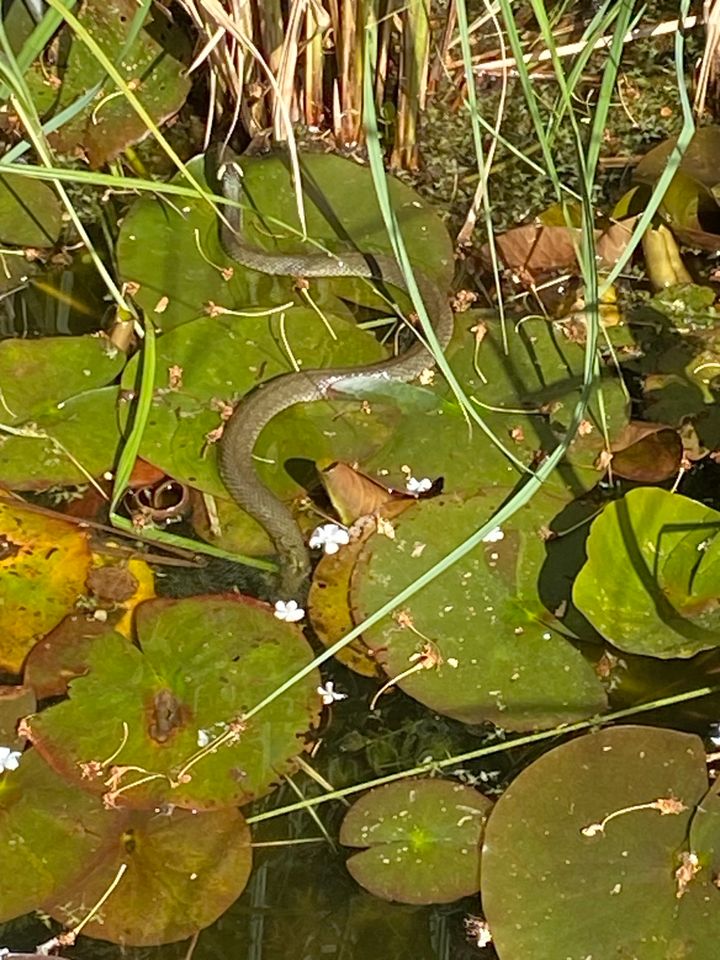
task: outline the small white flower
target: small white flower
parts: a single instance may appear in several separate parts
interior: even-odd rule
[[[205,748],[210,742],[212,738],[210,732],[204,729],[199,729],[197,735],[197,744],[200,749]]]
[[[0,746],[0,773],[7,771],[13,771],[18,769],[19,763],[22,755],[21,751],[13,750],[11,748],[4,746]]]
[[[420,479],[410,476],[406,482],[406,489],[408,493],[417,494],[421,494],[429,491],[432,487],[432,479],[425,477]]]
[[[317,689],[317,693],[322,697],[323,704],[330,706],[333,702],[343,700],[347,698],[347,694],[341,693],[334,690],[334,682],[329,680],[328,680],[324,687],[320,685]]]
[[[482,949],[492,943],[492,936],[487,921],[477,917],[470,916],[466,918],[464,922],[468,939],[474,941],[477,947]]]
[[[293,623],[302,620],[305,615],[304,609],[300,607],[295,600],[284,601],[280,600],[274,604],[274,616],[281,621]]]
[[[312,534],[309,541],[309,545],[312,549],[322,547],[326,554],[333,554],[337,553],[340,547],[348,544],[350,539],[347,529],[335,523],[329,523],[320,526],[315,529]]]
[[[494,543],[499,542],[503,540],[505,535],[500,526],[493,528],[483,539],[482,537],[482,542],[487,543]]]

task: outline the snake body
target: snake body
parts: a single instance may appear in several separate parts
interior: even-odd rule
[[[219,453],[220,473],[225,486],[237,504],[265,528],[275,546],[281,565],[281,589],[288,598],[301,591],[310,574],[310,557],[301,532],[291,512],[265,485],[257,475],[253,459],[253,449],[262,430],[275,415],[297,403],[327,399],[332,393],[356,382],[411,381],[424,370],[433,366],[433,358],[422,342],[418,341],[399,356],[366,366],[305,370],[280,376],[261,385],[239,402],[225,426]],[[322,253],[300,254],[271,254],[245,244],[242,231],[241,207],[228,205],[220,229],[222,246],[231,258],[245,267],[269,274],[309,278],[360,277],[407,290],[405,280],[394,259],[381,255],[352,252],[338,256]],[[415,279],[442,349],[449,343],[453,328],[453,316],[446,295],[428,278],[416,272]],[[239,201],[242,194],[241,171],[235,163],[228,163],[219,172],[223,195],[230,200]]]

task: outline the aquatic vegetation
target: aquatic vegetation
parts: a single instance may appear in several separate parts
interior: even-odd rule
[[[470,119],[474,169],[448,162],[434,192],[476,197],[454,242],[448,230],[459,209],[438,210],[410,182],[428,185],[436,157],[419,177],[387,178],[383,167],[417,167],[417,113],[430,67],[434,22],[416,0],[376,22],[369,7],[265,6],[243,24],[221,4],[185,0],[170,11],[152,4],[51,1],[38,26],[18,4],[0,31],[8,151],[0,168],[0,292],[10,305],[30,278],[70,316],[89,314],[86,332],[0,342],[0,813],[0,922],[40,912],[61,926],[53,950],[81,935],[140,948],[207,934],[207,952],[226,954],[215,920],[242,917],[252,955],[292,940],[308,954],[376,955],[378,942],[395,956],[461,949],[440,921],[463,910],[468,939],[505,960],[628,955],[644,960],[711,956],[718,934],[718,792],[707,769],[717,745],[718,500],[713,482],[719,457],[716,272],[678,244],[717,254],[717,128],[697,132],[682,88],[676,135],[638,162],[632,187],[603,208],[599,165],[616,141],[615,101],[638,113],[629,73],[617,74],[634,11],[627,0],[592,8],[566,73],[553,41],[555,11],[500,2],[515,99],[526,111],[512,130],[486,120],[476,85],[489,35],[474,49],[463,1],[437,55]],[[293,591],[278,584],[287,549],[217,469],[227,422],[253,438],[246,457],[313,563]],[[77,243],[110,304],[103,324],[72,283],[54,290],[46,265],[71,260]],[[291,390],[258,428],[244,398],[278,396],[271,381],[346,366],[305,403]],[[513,167],[503,181],[505,223],[522,203],[523,222],[494,237],[495,180],[513,151],[541,182],[521,196]],[[523,53],[525,36],[550,46],[555,85],[537,84]],[[271,122],[285,152],[222,153]],[[347,926],[316,906],[320,888],[340,890]],[[401,377],[396,362],[421,339],[428,364]],[[429,904],[444,904],[431,935],[415,921]],[[201,133],[196,103],[209,92],[214,113]],[[482,74],[489,104],[511,89]],[[278,870],[266,848],[297,845]],[[446,117],[444,155],[463,144]],[[673,27],[679,86],[685,34]],[[283,902],[272,906],[267,887],[280,875]],[[232,224],[254,254],[243,266]],[[307,122],[301,151],[289,120]],[[665,113],[640,135],[661,136]],[[212,63],[207,91],[192,79]],[[329,130],[349,155],[327,151]]]

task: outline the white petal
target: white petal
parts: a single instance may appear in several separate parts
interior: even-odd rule
[[[499,542],[503,540],[505,535],[500,526],[493,528],[483,539],[482,537],[482,542],[487,543],[494,543]]]
[[[274,606],[274,616],[278,619],[285,622],[297,622],[303,619],[305,612],[303,608],[299,607],[297,601],[293,600],[286,601],[278,600]]]
[[[322,698],[324,705],[330,705],[334,702],[343,700],[347,698],[347,694],[341,693],[334,690],[334,681],[328,680],[325,685],[317,688],[317,692]]]
[[[349,543],[350,538],[347,530],[338,524],[334,523],[329,523],[316,528],[313,532],[309,540],[309,546],[312,548],[324,547],[326,553],[333,553],[337,552],[337,546]]]
[[[411,476],[407,479],[406,486],[406,490],[410,493],[422,493],[426,492],[432,488],[432,480],[426,477],[419,479]]]
[[[203,729],[199,729],[197,735],[197,744],[199,748],[203,748],[207,746],[211,741],[211,737],[208,731]]]
[[[20,751],[14,750],[3,745],[0,749],[0,773],[7,771],[12,771],[17,770],[19,765],[22,754]]]

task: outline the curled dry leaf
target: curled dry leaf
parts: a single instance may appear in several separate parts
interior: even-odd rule
[[[576,251],[580,241],[580,230],[564,226],[546,226],[536,222],[514,228],[496,238],[497,249],[505,267],[515,272],[526,282],[532,282],[545,275],[565,270],[575,270],[577,266]],[[595,230],[598,264],[600,268],[609,268],[615,264],[624,251],[630,238],[635,218],[611,224],[606,230]],[[482,259],[489,260],[489,249],[485,245],[481,251]]]
[[[613,472],[621,477],[643,483],[658,483],[675,476],[680,468],[683,455],[683,442],[676,430],[668,425],[631,421],[620,433],[612,444],[613,460]]]

